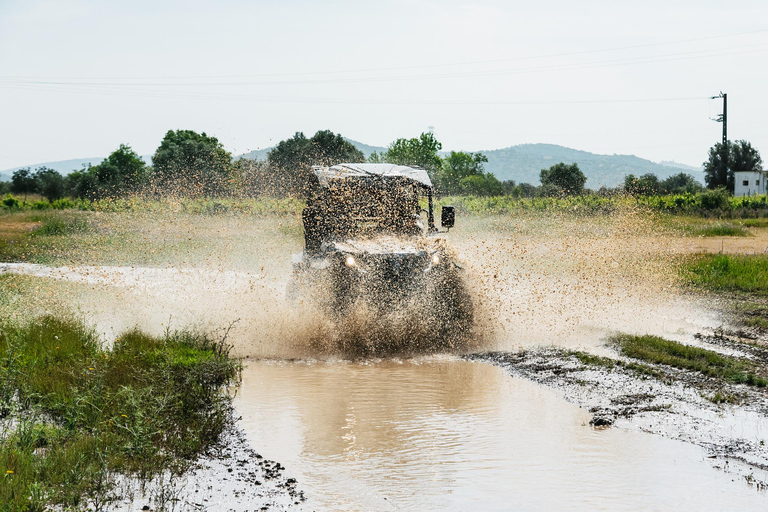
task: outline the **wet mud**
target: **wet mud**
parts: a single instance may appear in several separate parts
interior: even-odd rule
[[[297,480],[287,476],[285,467],[278,462],[266,459],[250,446],[244,432],[239,429],[233,428],[223,434],[219,447],[210,454],[197,461],[192,470],[180,477],[166,474],[150,482],[141,484],[131,480],[123,481],[119,492],[124,498],[112,505],[109,509],[122,512],[145,510],[185,510],[189,511],[222,510],[243,512],[264,510],[277,511],[303,511],[312,510],[305,506],[306,497]]]

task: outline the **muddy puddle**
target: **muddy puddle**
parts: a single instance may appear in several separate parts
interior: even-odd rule
[[[598,429],[588,426],[591,414],[565,401],[554,392],[526,380],[510,377],[499,367],[447,357],[433,357],[416,360],[353,362],[284,362],[252,361],[247,364],[236,404],[248,439],[266,457],[281,461],[288,476],[297,478],[311,500],[308,504],[318,510],[338,511],[441,510],[756,510],[768,507],[768,497],[732,474],[716,470],[706,463],[707,452],[693,445],[618,428]]]

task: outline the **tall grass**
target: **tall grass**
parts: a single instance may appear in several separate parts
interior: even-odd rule
[[[116,476],[122,474],[147,479],[163,471],[183,472],[194,458],[212,446],[231,419],[229,397],[220,391],[220,387],[239,378],[239,362],[229,358],[227,347],[205,336],[188,332],[169,332],[158,339],[134,330],[119,336],[111,350],[103,349],[92,331],[75,321],[46,316],[26,326],[3,326],[0,330],[0,419],[0,482],[0,502],[3,510],[46,510],[53,506],[80,508],[96,507],[117,498]]]

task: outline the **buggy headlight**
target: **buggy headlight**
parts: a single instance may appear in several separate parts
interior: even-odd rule
[[[438,265],[440,262],[441,261],[439,253],[434,253],[432,256],[432,262],[434,265]]]
[[[356,265],[356,261],[353,255],[347,255],[345,259],[345,262],[346,266],[351,267],[357,266]]]

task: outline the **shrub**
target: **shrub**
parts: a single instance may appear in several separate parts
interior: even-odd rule
[[[16,209],[20,208],[20,202],[8,192],[3,199],[2,204],[5,208],[12,209]]]

